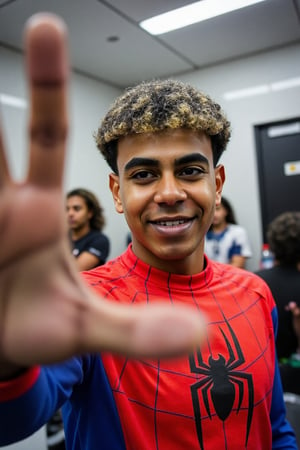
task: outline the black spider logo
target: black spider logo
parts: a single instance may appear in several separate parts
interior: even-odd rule
[[[244,396],[244,379],[248,386],[248,406],[247,425],[245,443],[246,448],[253,414],[254,400],[254,392],[252,375],[236,370],[246,361],[236,336],[230,324],[226,321],[227,326],[233,341],[234,347],[231,345],[228,338],[219,326],[228,350],[229,358],[227,360],[220,353],[216,359],[209,355],[208,364],[203,361],[202,354],[198,348],[196,355],[189,356],[190,368],[193,373],[204,375],[204,378],[191,385],[191,390],[197,433],[200,446],[202,450],[204,449],[203,442],[200,405],[198,395],[199,388],[200,389],[207,414],[211,420],[211,413],[209,401],[209,393],[217,416],[223,421],[230,415],[236,395],[236,386],[238,389],[238,404],[237,413],[239,412]]]

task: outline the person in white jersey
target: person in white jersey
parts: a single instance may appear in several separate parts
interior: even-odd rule
[[[211,259],[223,263],[230,264],[237,267],[245,268],[246,259],[252,256],[251,248],[246,230],[236,222],[234,211],[229,201],[223,196],[221,202],[216,208],[212,224],[206,235],[205,244],[205,254]]]

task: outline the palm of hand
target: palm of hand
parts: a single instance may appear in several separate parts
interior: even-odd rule
[[[0,216],[0,224],[2,243],[2,248],[0,256],[0,267],[4,267],[8,268],[13,265],[15,260],[21,258],[27,259],[37,252],[51,246],[60,239],[65,239],[66,235],[66,226],[63,214],[63,209],[61,192],[57,189],[44,189],[40,186],[36,186],[28,182],[21,184],[9,182],[2,191],[1,195]]]
[[[51,352],[47,347],[47,342],[53,345],[59,339],[62,359],[72,349],[68,349],[76,335],[68,327],[68,323],[76,309],[76,281],[77,275],[72,268],[72,264],[65,227],[63,209],[59,207],[61,203],[61,196],[58,189],[46,189],[28,184],[18,186],[10,183],[3,191],[0,213],[1,236],[3,244],[0,259],[0,295],[4,300],[1,306],[1,339],[3,350],[8,359],[20,364],[41,362],[51,360]],[[69,293],[74,296],[72,302]],[[47,297],[43,292],[48,292]]]

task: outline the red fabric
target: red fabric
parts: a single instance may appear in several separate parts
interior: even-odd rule
[[[36,381],[39,375],[40,371],[40,367],[36,366],[23,373],[19,376],[13,379],[8,381],[0,382],[0,402],[10,401],[15,399],[19,397],[31,388]]]
[[[208,261],[207,269],[193,277],[170,274],[151,268],[139,260],[129,250],[116,264],[107,267],[107,283],[102,269],[100,283],[97,274],[97,269],[84,275],[88,282],[101,294],[110,299],[131,304],[160,302],[164,299],[173,304],[185,302],[206,314],[209,322],[207,343],[192,355],[174,360],[155,360],[135,361],[107,354],[102,357],[108,378],[112,388],[120,417],[127,448],[167,449],[176,448],[211,450],[219,449],[234,450],[244,448],[254,450],[267,450],[272,448],[271,439],[270,410],[274,371],[274,339],[271,312],[274,306],[273,298],[252,273]],[[221,379],[213,375],[213,366],[220,363],[224,371]]]

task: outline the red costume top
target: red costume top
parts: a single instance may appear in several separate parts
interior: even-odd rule
[[[62,404],[67,448],[74,450],[188,450],[242,450],[297,449],[294,434],[285,418],[285,410],[275,354],[274,333],[276,326],[276,311],[270,291],[265,283],[253,273],[207,260],[203,272],[190,276],[176,275],[152,268],[137,258],[129,247],[123,255],[83,275],[86,281],[100,294],[108,300],[132,305],[157,302],[186,303],[206,314],[209,323],[207,341],[190,355],[168,360],[133,360],[109,354],[82,355],[62,363],[29,371],[18,379],[0,384],[0,445],[5,445],[32,433],[48,420]]]

